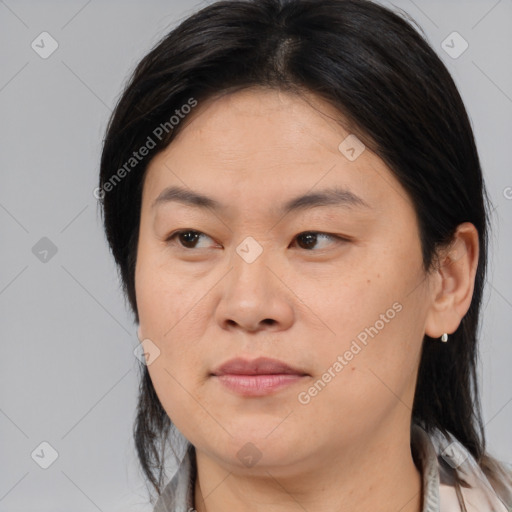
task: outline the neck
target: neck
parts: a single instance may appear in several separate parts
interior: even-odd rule
[[[391,430],[389,434],[363,441],[360,446],[336,450],[331,449],[314,460],[308,460],[302,468],[282,468],[264,467],[249,474],[235,467],[220,466],[217,461],[196,449],[197,475],[195,490],[195,509],[199,512],[219,512],[227,510],[236,510],[242,512],[286,512],[312,510],[316,512],[354,512],[362,510],[377,510],[381,512],[422,512],[422,478],[413,461],[410,449],[410,433],[408,425],[402,436]]]

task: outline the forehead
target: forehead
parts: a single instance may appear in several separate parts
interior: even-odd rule
[[[333,106],[312,94],[301,96],[272,89],[254,88],[210,99],[198,105],[190,116],[182,121],[184,124],[170,145],[155,157],[148,166],[144,188],[145,199],[153,201],[167,186],[176,185],[200,192],[212,191],[210,195],[236,202],[251,198],[264,197],[279,202],[319,188],[340,188],[351,192],[369,203],[378,203],[380,199],[391,194],[400,196],[407,201],[406,194],[382,160],[364,146],[346,127],[342,116]],[[347,152],[347,139],[357,152],[356,157]]]
[[[186,128],[176,135],[175,143],[186,137],[189,144],[200,146],[201,151],[210,152],[218,158],[228,160],[237,156],[243,157],[250,154],[262,160],[272,152],[274,158],[279,156],[299,159],[319,145],[330,146],[329,142],[333,142],[344,139],[350,132],[339,123],[346,122],[338,111],[330,104],[310,93],[297,94],[284,92],[277,89],[266,89],[257,87],[244,90],[229,94],[211,98],[198,106],[189,118],[185,120]],[[333,149],[333,153],[337,155],[337,145]]]

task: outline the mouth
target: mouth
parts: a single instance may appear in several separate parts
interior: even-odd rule
[[[267,358],[259,358],[252,360],[247,360],[240,358],[235,358],[223,364],[210,374],[225,387],[236,394],[244,396],[263,396],[271,394],[297,383],[310,375],[300,369],[295,368],[281,361]]]

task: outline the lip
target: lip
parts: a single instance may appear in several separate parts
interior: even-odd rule
[[[228,389],[242,396],[263,396],[274,393],[298,382],[309,375],[302,370],[291,366],[279,360],[262,357],[252,360],[248,360],[241,358],[232,359],[223,364],[211,373],[212,376]]]

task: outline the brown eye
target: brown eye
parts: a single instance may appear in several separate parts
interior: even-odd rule
[[[205,237],[210,238],[206,235],[198,231],[192,230],[181,230],[174,233],[168,237],[166,241],[171,243],[175,243],[176,238],[180,245],[185,248],[190,249],[196,248],[198,241]]]
[[[334,240],[338,242],[344,240],[343,238],[338,236],[320,232],[311,231],[298,234],[296,237],[297,244],[302,248],[307,250],[311,250],[320,242],[324,240]],[[326,244],[324,243],[319,249],[324,249]]]

